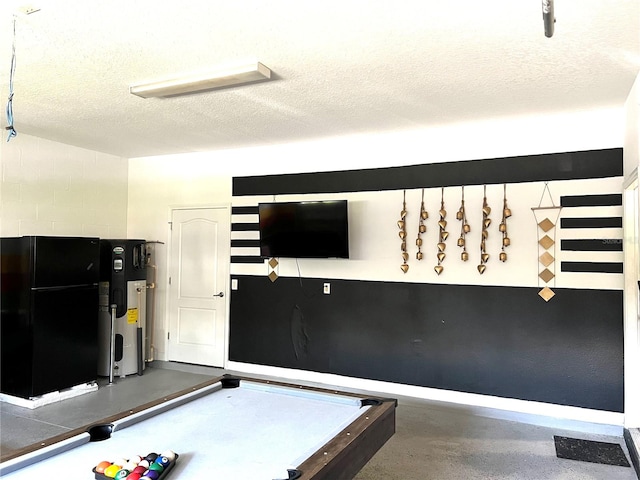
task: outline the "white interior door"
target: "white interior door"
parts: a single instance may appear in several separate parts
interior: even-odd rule
[[[178,209],[172,210],[171,236],[169,270],[169,311],[168,360],[202,365],[222,367],[224,365],[225,353],[227,306],[227,284],[230,256],[230,220],[228,207],[214,208]]]

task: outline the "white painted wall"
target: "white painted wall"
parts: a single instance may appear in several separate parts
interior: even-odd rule
[[[149,246],[158,274],[154,292],[156,299],[154,303],[155,312],[154,347],[153,358],[166,361],[166,334],[168,326],[168,319],[166,315],[168,278],[167,269],[170,212],[172,208],[220,205],[231,206],[231,175],[221,174],[220,162],[198,155],[185,155],[130,159],[129,164],[129,200],[127,237],[160,242]],[[223,164],[223,170],[228,166]]]
[[[470,258],[466,263],[459,260],[462,249],[455,244],[460,235],[461,223],[454,217],[461,204],[461,186],[445,187],[444,194],[448,236],[442,275],[436,274],[439,212],[441,204],[441,188],[424,189],[424,198],[429,217],[426,222],[427,232],[422,234],[424,259],[416,261],[419,210],[422,197],[421,189],[406,190],[408,273],[401,271],[402,259],[397,225],[405,194],[403,190],[390,191],[276,196],[277,201],[301,201],[347,199],[349,206],[350,259],[297,259],[279,258],[278,276],[297,277],[300,273],[303,277],[427,283],[537,287],[546,285],[537,277],[541,270],[537,257],[545,252],[538,248],[538,222],[548,218],[558,225],[561,217],[602,216],[622,216],[622,206],[566,208],[561,211],[541,211],[535,216],[530,208],[539,206],[545,186],[544,181],[507,185],[507,202],[514,215],[506,221],[511,244],[506,250],[508,262],[499,262],[502,238],[498,230],[503,204],[503,185],[487,185],[487,203],[492,209],[487,248],[490,258],[484,275],[479,274],[482,209],[484,190],[482,185],[465,186],[465,207],[471,230],[466,236],[467,251]],[[549,267],[556,275],[549,287],[570,288],[623,289],[623,277],[618,274],[585,274],[559,271],[560,261],[584,261],[623,262],[622,252],[579,252],[559,251],[562,239],[601,238],[619,242],[622,236],[621,228],[572,230],[557,229],[548,233],[556,240],[555,250],[549,252],[557,259],[555,267]],[[621,193],[622,177],[560,181],[549,182],[552,199],[545,193],[543,206],[560,205],[560,196],[573,195]],[[231,264],[231,274],[264,275],[268,273],[267,266],[258,264]],[[234,205],[253,205],[274,200],[274,196],[234,197]],[[258,215],[242,215],[233,217],[234,222],[258,222]],[[232,232],[232,238],[259,238],[258,232]],[[245,248],[232,249],[232,255],[248,255]],[[252,255],[259,255],[259,248],[253,248]]]
[[[117,238],[126,235],[128,159],[84,149],[19,133],[7,143],[4,138],[0,144],[0,160],[2,175],[0,186],[0,236],[41,235],[68,236],[92,236],[106,238]]]

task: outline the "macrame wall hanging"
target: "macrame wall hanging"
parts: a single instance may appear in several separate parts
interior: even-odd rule
[[[461,256],[461,260],[466,262],[469,258],[469,254],[466,250],[466,234],[470,232],[471,230],[470,226],[467,220],[466,213],[464,195],[464,185],[461,188],[461,204],[459,209],[455,216],[457,220],[461,221],[461,231],[460,236],[457,241],[457,245],[462,248]]]
[[[407,214],[406,203],[406,189],[403,193],[403,200],[402,209],[400,213],[400,219],[397,223],[400,230],[399,232],[399,236],[401,239],[401,247],[403,263],[402,262],[401,268],[404,273],[407,273],[409,266],[407,262],[409,257],[407,250],[407,244],[406,239],[407,235],[406,230],[406,218]]]
[[[546,181],[538,207],[533,207],[532,210],[537,226],[538,252],[538,287],[541,287],[540,281],[544,282],[544,286],[537,294],[547,302],[555,296],[555,292],[548,286],[552,281],[555,289],[555,251],[556,239],[555,241],[556,228],[562,207],[555,205],[547,182]],[[547,194],[551,205],[543,206],[543,201],[546,193]]]
[[[488,204],[486,196],[486,185],[484,185],[484,190],[482,210],[482,227],[480,247],[480,263],[477,267],[479,273],[482,274],[486,271],[486,264],[491,256],[487,252],[486,245],[486,241],[489,235],[488,229],[491,223],[491,219],[489,217],[491,210]]]
[[[438,262],[434,269],[439,276],[445,268],[442,265],[442,264],[446,256],[445,252],[446,246],[446,240],[449,234],[446,230],[447,223],[446,218],[447,213],[445,209],[444,196],[444,187],[442,187],[441,192],[441,206],[439,211],[440,219],[438,223],[439,227],[439,240],[437,246],[437,258]]]
[[[428,217],[428,213],[425,207],[424,200],[424,189],[422,189],[422,193],[419,218],[418,233],[416,241],[417,248],[416,259],[419,261],[423,259],[423,252],[422,254],[421,249],[423,242],[421,235],[427,232],[427,228],[425,222]]]

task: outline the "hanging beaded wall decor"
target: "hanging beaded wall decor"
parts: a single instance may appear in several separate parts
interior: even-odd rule
[[[400,213],[400,219],[397,223],[400,230],[399,232],[399,236],[401,239],[401,247],[403,263],[401,266],[402,272],[407,273],[409,266],[407,263],[409,256],[407,252],[407,246],[406,239],[407,235],[406,230],[406,218],[407,214],[406,203],[406,191],[403,191],[403,200],[402,209]]]
[[[544,281],[544,286],[537,294],[547,302],[555,296],[555,292],[548,286],[552,280],[555,288],[555,236],[557,223],[562,207],[554,204],[552,196],[547,183],[546,181],[538,207],[531,208],[537,224],[538,252],[538,287],[540,287],[540,280]],[[542,206],[545,193],[548,194],[551,206]]]
[[[507,219],[513,215],[507,204],[506,191],[506,184],[504,184],[503,193],[503,206],[502,217],[501,222],[499,226],[499,230],[502,234],[502,243],[501,252],[499,256],[500,261],[505,262],[507,261],[507,253],[505,252],[505,248],[512,244],[508,235],[507,223]]]
[[[445,209],[444,198],[444,187],[442,187],[441,194],[441,206],[439,211],[440,219],[438,223],[439,227],[439,240],[437,246],[437,258],[438,262],[434,269],[439,276],[444,269],[442,263],[446,256],[445,252],[446,246],[446,240],[449,234],[446,230],[447,222],[445,219],[447,213]]]
[[[466,234],[470,232],[471,230],[470,226],[467,221],[465,206],[464,195],[464,186],[462,186],[461,199],[461,205],[456,215],[457,220],[461,221],[461,231],[460,236],[457,241],[457,245],[462,248],[461,257],[461,261],[466,261],[469,259],[469,255],[466,249]]]
[[[489,217],[491,210],[487,202],[486,193],[486,184],[484,187],[484,192],[482,210],[482,227],[480,247],[480,263],[477,267],[479,273],[482,274],[486,271],[486,264],[490,256],[487,252],[486,247],[486,241],[489,235],[488,228],[491,224],[491,220]]]
[[[421,202],[419,219],[418,232],[416,243],[418,250],[416,254],[416,260],[423,260],[423,253],[421,252],[421,248],[423,241],[421,235],[427,231],[427,228],[425,222],[428,217],[428,213],[425,207],[424,202],[424,189],[422,189],[422,195]]]

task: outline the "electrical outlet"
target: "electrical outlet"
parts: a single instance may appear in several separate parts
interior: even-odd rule
[[[329,294],[331,293],[330,284],[331,283],[324,283],[323,289],[323,293],[328,295]]]

